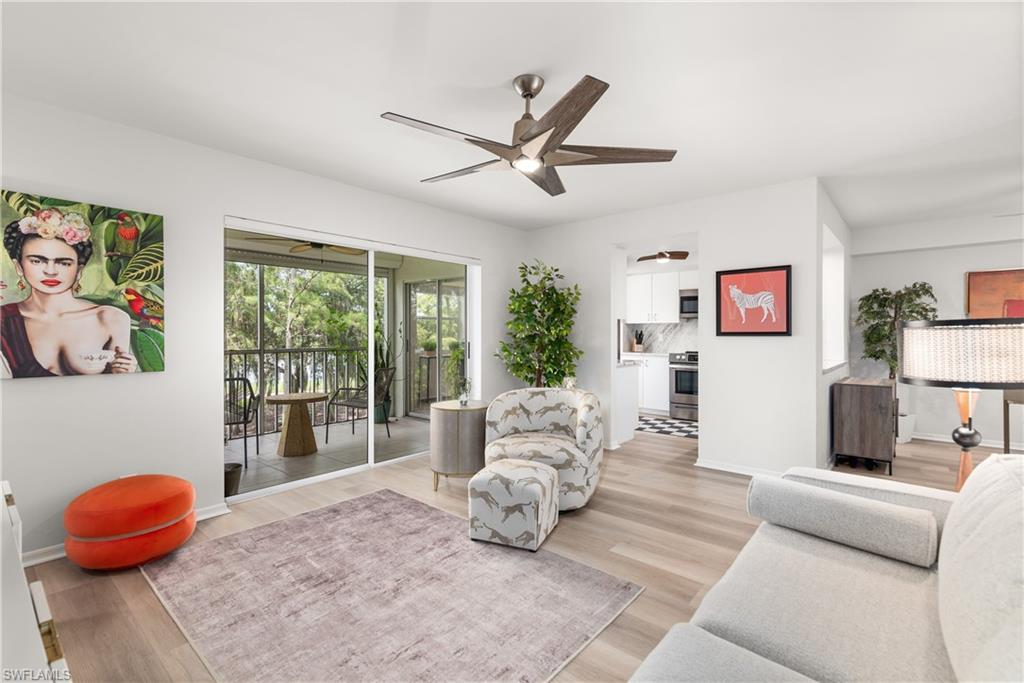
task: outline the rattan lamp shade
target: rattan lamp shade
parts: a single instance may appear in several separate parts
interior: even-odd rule
[[[995,318],[906,322],[902,324],[900,342],[900,381],[909,384],[932,386],[966,388],[1024,388],[1024,318]]]

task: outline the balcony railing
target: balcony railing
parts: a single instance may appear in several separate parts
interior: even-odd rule
[[[366,353],[364,348],[348,348],[313,347],[309,348],[284,348],[257,350],[229,350],[225,352],[225,377],[244,377],[249,380],[257,396],[261,398],[255,426],[249,424],[248,433],[261,435],[281,431],[283,412],[282,406],[267,405],[261,397],[281,393],[310,392],[323,392],[331,396],[339,387],[356,388],[364,382],[360,368],[365,367]],[[314,425],[347,421],[346,411],[333,407],[327,411],[324,402],[309,404]],[[242,426],[232,426],[229,431],[229,439],[242,437]],[[361,410],[354,418],[361,419],[366,415]]]

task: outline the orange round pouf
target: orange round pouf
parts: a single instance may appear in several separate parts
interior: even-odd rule
[[[64,525],[68,535],[65,541],[65,552],[71,561],[86,569],[114,569],[138,565],[171,552],[188,540],[195,528],[195,491],[191,483],[183,479],[167,475],[138,475],[108,482],[83,493],[68,505],[64,514]]]

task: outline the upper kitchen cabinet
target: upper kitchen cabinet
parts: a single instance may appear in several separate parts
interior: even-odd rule
[[[677,272],[678,278],[678,288],[681,290],[699,289],[699,270],[686,270]]]
[[[674,323],[679,321],[679,272],[631,275],[627,276],[627,312],[626,319],[627,323]]]
[[[652,279],[650,275],[631,275],[626,277],[627,291],[626,301],[627,307],[626,322],[633,324],[651,322],[652,284]]]

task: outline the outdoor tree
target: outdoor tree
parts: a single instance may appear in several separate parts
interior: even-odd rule
[[[897,344],[901,321],[933,320],[937,317],[936,308],[928,301],[937,302],[931,285],[926,282],[916,282],[895,291],[884,288],[876,288],[859,299],[856,324],[863,327],[864,358],[880,361],[888,365],[890,379],[896,379],[899,361]]]
[[[500,342],[499,351],[496,355],[503,360],[509,373],[518,378],[537,387],[558,385],[568,376],[575,375],[576,363],[583,353],[571,342],[570,338],[581,294],[578,285],[567,287],[558,286],[565,279],[557,268],[548,266],[537,260],[534,265],[520,264],[519,269],[521,287],[510,291],[507,309],[511,316],[507,328],[510,340]]]

